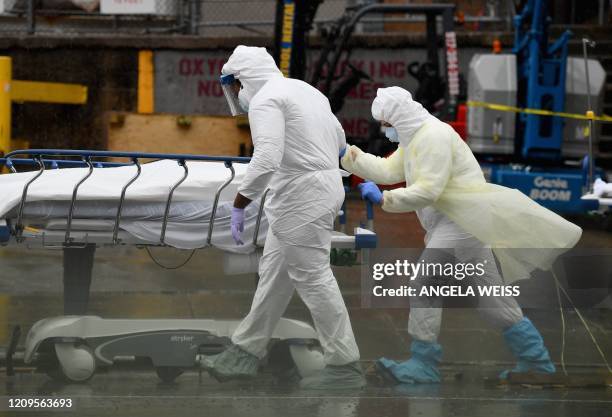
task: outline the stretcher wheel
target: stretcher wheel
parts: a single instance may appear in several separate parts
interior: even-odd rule
[[[303,344],[290,343],[284,340],[273,345],[269,353],[268,360],[268,364],[273,374],[279,378],[285,380],[298,380],[310,375],[324,367],[323,354],[320,347]]]
[[[165,366],[157,367],[155,369],[158,376],[164,383],[172,383],[179,376],[185,371],[181,368],[177,367]]]
[[[78,345],[72,342],[54,344],[55,355],[50,355],[48,364],[46,365],[45,370],[48,376],[55,380],[71,383],[82,383],[88,381],[94,375],[95,369],[95,359],[90,349],[85,345]]]
[[[298,381],[301,378],[294,362],[291,356],[289,345],[283,340],[272,345],[268,353],[266,370],[267,368],[275,377],[284,382]]]
[[[291,344],[289,348],[291,356],[297,370],[302,378],[309,376],[321,370],[325,367],[323,351],[319,346],[315,346],[303,344]]]

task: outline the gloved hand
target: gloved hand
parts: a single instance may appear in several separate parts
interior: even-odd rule
[[[244,243],[241,238],[241,234],[244,230],[244,209],[233,207],[231,214],[231,233],[234,240],[237,245],[243,245]]]
[[[339,155],[340,160],[345,155],[347,148],[347,146],[346,146],[340,150]]]
[[[375,204],[381,204],[383,199],[383,195],[379,188],[378,188],[376,184],[371,181],[367,181],[358,185],[359,191],[360,189],[362,199],[366,199],[370,201]]]

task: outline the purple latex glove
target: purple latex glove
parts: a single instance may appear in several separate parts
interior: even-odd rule
[[[359,191],[360,189],[362,199],[370,201],[375,204],[381,204],[383,197],[382,193],[375,183],[369,181],[364,182],[358,185]]]
[[[237,245],[243,245],[244,243],[241,238],[241,234],[244,230],[244,209],[233,207],[231,214],[231,233],[234,240]]]
[[[342,159],[344,156],[346,152],[347,148],[347,146],[346,146],[340,150],[339,154],[339,158]]]

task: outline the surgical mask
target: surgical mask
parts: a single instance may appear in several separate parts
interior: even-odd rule
[[[398,143],[399,141],[398,133],[396,129],[393,127],[386,127],[385,130],[385,135],[389,140],[390,141],[394,143]]]
[[[249,100],[247,99],[247,95],[245,92],[244,88],[243,88],[239,91],[238,96],[238,101],[239,105],[244,112],[248,114],[249,104]]]

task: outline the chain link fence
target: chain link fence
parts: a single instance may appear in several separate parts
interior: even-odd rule
[[[17,32],[67,34],[75,32],[88,33],[176,34],[176,33],[209,37],[230,37],[273,36],[276,14],[277,0],[0,0],[0,32]],[[512,30],[511,24],[516,5],[514,0],[463,0],[452,3],[457,4],[457,21],[465,30],[474,31],[490,29]],[[356,6],[374,3],[428,3],[449,2],[449,0],[325,0],[320,4],[315,17],[315,26],[339,19],[349,6]],[[417,23],[423,21],[424,16],[392,15],[368,16],[356,30],[365,32],[410,30],[411,26],[401,25],[405,23]],[[578,0],[571,0],[569,4],[574,5]]]
[[[0,0],[0,32],[6,32],[51,33],[55,34],[88,33],[168,33],[184,31],[183,20],[188,21],[184,16],[189,16],[188,0]]]
[[[277,0],[208,0],[202,2],[199,34],[206,36],[248,36],[252,34],[260,36],[273,36]],[[327,20],[340,18],[350,0],[326,0],[319,6],[315,20]]]
[[[277,0],[0,0],[0,32],[17,32],[65,34],[76,33],[115,33],[119,34],[132,33],[186,34],[213,37],[224,37],[273,36],[276,14]],[[315,21],[327,21],[339,18],[345,10],[347,5],[356,2],[349,0],[326,0],[319,6]]]

